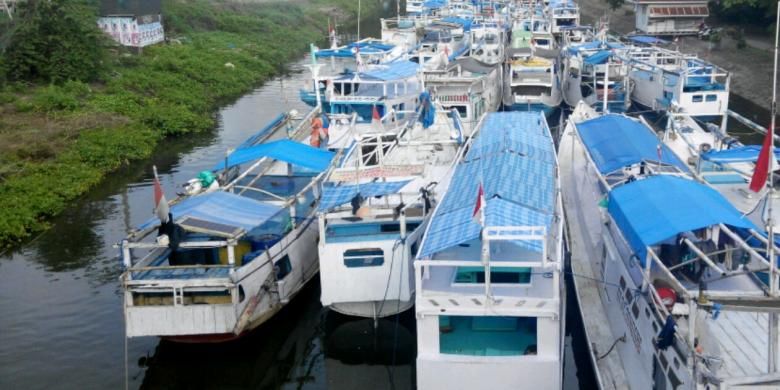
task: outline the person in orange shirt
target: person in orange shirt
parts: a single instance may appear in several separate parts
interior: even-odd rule
[[[328,139],[328,128],[323,126],[323,120],[318,116],[313,118],[312,119],[311,124],[312,128],[310,136],[310,145],[317,148],[321,147],[321,141]]]

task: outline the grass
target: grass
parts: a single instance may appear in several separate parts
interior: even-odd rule
[[[173,43],[145,48],[142,55],[131,54],[119,48],[114,49],[110,57],[109,78],[91,85],[73,81],[60,85],[0,84],[0,205],[0,247],[14,245],[47,227],[49,219],[61,212],[71,201],[99,183],[106,174],[133,160],[149,157],[158,141],[164,137],[177,136],[214,128],[216,109],[276,74],[289,62],[304,53],[310,43],[324,39],[328,14],[337,14],[344,22],[356,13],[356,2],[349,0],[324,0],[248,3],[223,0],[163,0],[166,35],[176,39]],[[371,15],[376,4],[364,5],[363,16]]]

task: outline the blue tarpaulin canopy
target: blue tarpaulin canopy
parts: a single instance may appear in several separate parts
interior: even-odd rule
[[[217,191],[184,199],[170,208],[174,221],[180,221],[186,217],[190,217],[214,223],[241,228],[247,232],[263,224],[280,211],[280,207],[267,204],[243,196],[221,191]],[[155,217],[148,220],[138,227],[138,231],[160,224],[160,220]]]
[[[634,42],[651,45],[654,44],[663,44],[670,43],[667,41],[656,37],[650,36],[643,36],[639,35],[637,36],[632,36],[628,37],[628,39]]]
[[[437,9],[445,7],[447,5],[447,1],[445,0],[428,0],[423,3],[423,7],[429,9]]]
[[[355,196],[359,194],[364,198],[387,195],[399,192],[402,188],[408,184],[412,180],[403,180],[405,181],[387,182],[378,182],[364,183],[357,185],[344,185],[328,187],[324,188],[319,207],[319,211],[326,211],[339,206],[350,202]]]
[[[622,115],[610,114],[582,122],[576,125],[579,134],[593,160],[602,174],[607,174],[627,166],[637,164],[643,161],[658,161],[658,147],[661,146],[661,163],[675,165],[685,172],[689,171],[688,167],[665,145],[660,141],[652,131],[640,122]]]
[[[472,218],[480,183],[482,183],[485,199],[485,222],[487,226],[549,226],[554,211],[555,195],[555,151],[544,115],[538,112],[503,112],[487,114],[477,137],[464,160],[457,167],[448,191],[436,210],[425,237],[418,257],[426,257],[479,237],[481,227]],[[541,244],[537,241],[516,241],[518,245],[534,251],[541,251]]]
[[[358,73],[358,77],[361,79],[383,81],[403,80],[415,76],[418,70],[419,66],[417,63],[405,60],[399,60],[373,66],[372,68],[367,71]],[[339,78],[338,81],[350,81],[354,79],[354,75],[350,74]]]
[[[375,41],[354,42],[342,47],[331,49],[321,49],[316,52],[316,56],[321,58],[338,57],[355,57],[355,49],[358,48],[361,54],[379,54],[386,53],[394,49],[394,45],[384,43],[380,41]]]
[[[756,162],[761,149],[761,145],[746,145],[744,146],[721,150],[713,150],[701,155],[702,159],[717,163]],[[780,150],[774,149],[775,158],[780,160]]]
[[[468,31],[471,29],[473,20],[453,16],[449,16],[442,19],[442,22],[451,23],[457,24],[462,26],[464,31]]]
[[[317,172],[321,172],[328,168],[335,153],[328,151],[314,148],[305,144],[287,139],[283,139],[237,150],[230,154],[227,158],[227,168],[267,157],[277,160],[282,161]],[[225,169],[225,161],[221,161],[212,168],[213,171]]]
[[[584,59],[584,63],[592,65],[603,64],[607,63],[608,60],[612,53],[610,50],[602,50],[590,55]]]
[[[728,202],[720,193],[708,186],[689,179],[668,175],[656,175],[620,186],[610,192],[608,202],[608,210],[639,260],[644,263],[646,256],[646,248],[677,236],[678,234],[722,223],[733,227],[760,230]]]
[[[602,49],[606,50],[609,49],[617,49],[626,47],[623,44],[615,42],[601,41],[592,41],[580,45],[572,46],[568,48],[569,53],[573,55],[581,51],[595,50]]]

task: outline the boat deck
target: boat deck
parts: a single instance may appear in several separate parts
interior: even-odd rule
[[[588,259],[597,257],[597,253],[588,234],[589,223],[584,219],[579,206],[582,202],[577,198],[582,195],[577,192],[576,178],[573,174],[573,166],[585,166],[586,162],[582,150],[572,152],[570,147],[566,148],[562,146],[559,150],[560,155],[565,156],[559,159],[564,208],[569,227],[568,243],[571,254],[571,269],[576,293],[589,346],[592,364],[596,368],[595,373],[600,389],[624,389],[629,387],[625,371],[619,354],[611,353],[598,360],[595,354],[599,351],[607,351],[617,337],[613,333],[609,325],[609,320],[599,295],[603,290]],[[596,200],[590,204],[597,204]]]
[[[710,327],[719,345],[724,362],[720,370],[719,376],[727,378],[733,378],[766,375],[768,368],[764,365],[767,361],[768,349],[768,314],[730,311],[721,313],[717,320],[709,320]]]

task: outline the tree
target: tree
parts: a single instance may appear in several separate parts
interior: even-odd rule
[[[611,11],[614,11],[621,7],[625,2],[625,0],[605,0],[607,3]]]
[[[102,73],[106,49],[106,38],[98,28],[96,22],[96,9],[83,0],[30,0],[21,4],[16,25],[5,53],[5,65],[7,69],[7,78],[16,80],[41,81],[59,83],[69,80],[92,81]]]

